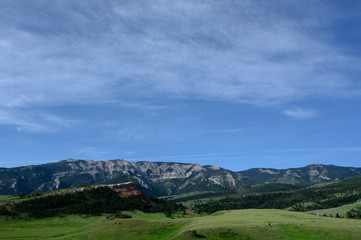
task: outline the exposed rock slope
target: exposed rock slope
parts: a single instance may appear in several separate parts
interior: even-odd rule
[[[146,193],[158,196],[179,193],[236,188],[258,184],[273,182],[299,184],[312,184],[347,178],[361,173],[361,168],[345,167],[339,167],[331,165],[326,165],[314,164],[301,168],[286,169],[282,170],[260,168],[237,172],[230,171],[216,166],[201,166],[197,164],[157,162],[129,162],[122,159],[103,161],[81,160],[70,159],[54,163],[13,168],[0,168],[0,194],[7,194],[40,192],[77,186],[97,184],[110,184],[114,183],[132,181],[142,188]]]

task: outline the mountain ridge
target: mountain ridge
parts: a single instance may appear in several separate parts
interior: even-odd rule
[[[298,185],[309,185],[342,179],[361,174],[361,168],[353,167],[343,167],[332,165],[314,164],[310,164],[304,167],[283,169],[263,168],[254,168],[235,172],[218,166],[208,165],[202,166],[198,164],[171,162],[149,162],[145,161],[135,162],[130,162],[123,159],[116,159],[104,161],[99,161],[75,159],[67,159],[61,161],[37,165],[33,165],[11,168],[0,168],[0,194],[15,194],[22,193],[26,194],[53,190],[83,185],[104,184],[132,181],[149,195],[160,196],[199,191],[207,191],[227,189],[237,189],[258,184],[273,183],[284,183]]]

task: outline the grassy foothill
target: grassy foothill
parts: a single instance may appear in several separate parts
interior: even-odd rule
[[[327,209],[316,210],[312,211],[314,213],[318,215],[323,215],[335,217],[337,214],[341,217],[346,217],[346,212],[350,211],[352,209],[361,210],[361,202],[356,202],[356,203],[344,205],[339,207]]]
[[[63,217],[56,217],[40,219],[14,219],[1,217],[0,224],[0,239],[148,239],[221,239],[237,239],[242,240],[259,239],[266,240],[293,239],[318,240],[322,239],[341,240],[358,240],[361,235],[361,221],[357,220],[342,218],[321,217],[314,214],[267,209],[250,209],[244,210],[221,211],[208,216],[201,217],[169,218],[160,213],[154,213],[148,214],[137,211],[125,213],[132,215],[131,219],[108,218],[104,216],[71,215]]]

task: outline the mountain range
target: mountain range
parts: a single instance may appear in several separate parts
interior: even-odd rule
[[[153,196],[163,196],[193,192],[238,189],[270,183],[280,183],[296,185],[310,185],[340,180],[361,174],[361,168],[351,167],[343,167],[331,165],[312,164],[299,168],[282,169],[258,168],[235,172],[216,166],[170,162],[131,162],[121,159],[102,161],[67,159],[59,162],[11,168],[0,168],[0,194],[28,194],[72,187],[99,184],[112,184],[132,181],[147,194]]]

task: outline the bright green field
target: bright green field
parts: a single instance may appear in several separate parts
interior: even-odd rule
[[[156,239],[241,239],[245,240],[254,239],[270,240],[289,239],[321,240],[360,239],[361,233],[361,220],[356,220],[321,217],[308,213],[301,213],[278,210],[238,210],[218,212],[210,216],[169,219],[162,214],[147,214],[139,212],[131,212],[133,219],[116,219],[108,221],[105,216],[94,216],[90,217],[74,215],[65,217],[57,217],[33,220],[15,220],[0,218],[0,239],[145,239],[149,240]]]

